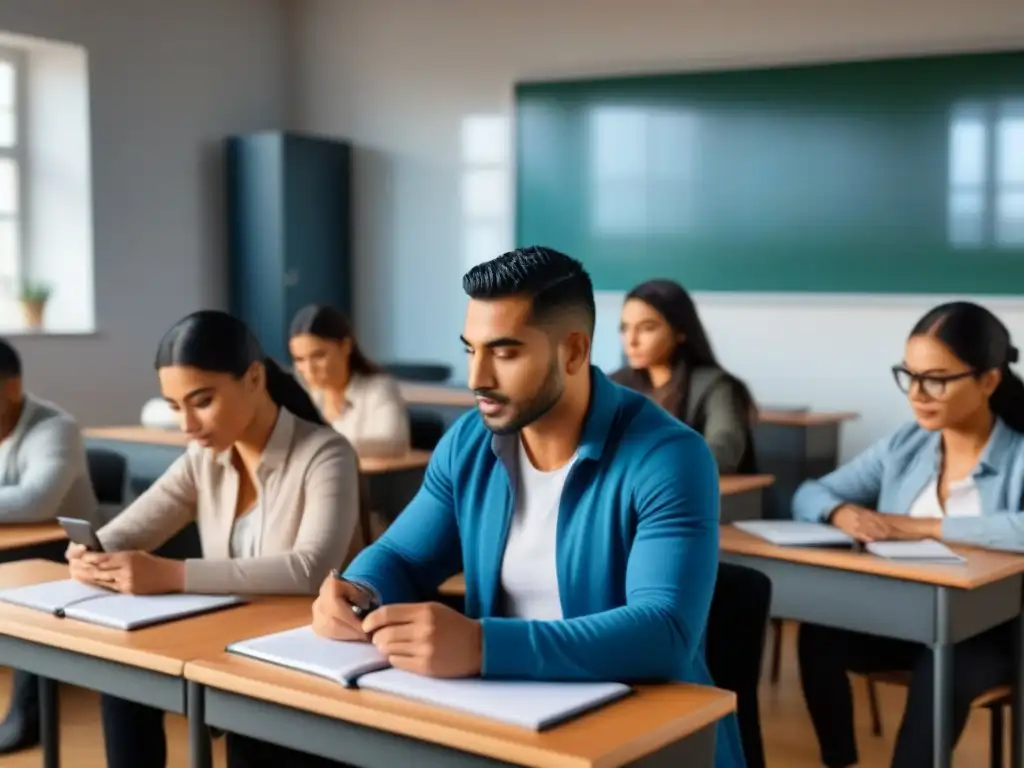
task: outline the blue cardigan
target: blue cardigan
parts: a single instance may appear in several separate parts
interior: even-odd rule
[[[387,603],[429,600],[444,580],[463,570],[466,584],[466,614],[481,621],[483,638],[483,677],[499,678],[624,681],[674,680],[713,685],[705,663],[704,636],[717,574],[719,533],[719,490],[716,464],[702,438],[647,398],[615,384],[596,368],[591,368],[592,396],[574,466],[568,473],[558,513],[556,563],[563,620],[531,621],[503,616],[500,570],[512,513],[518,435],[492,436],[475,410],[461,417],[446,433],[432,455],[421,490],[381,538],[352,561],[344,576],[369,582]],[[734,715],[718,725],[716,768],[741,768],[745,765]]]
[[[926,431],[914,422],[900,428],[892,435],[877,442],[852,460],[820,479],[807,481],[801,485],[793,499],[794,518],[819,522],[841,503],[853,503],[886,513],[906,515],[915,500],[939,472],[941,457],[940,432]],[[981,517],[947,517],[942,520],[942,538],[995,549],[1024,551],[1024,518],[1021,514],[1024,489],[1024,436],[997,419],[988,442],[972,475],[982,502]]]

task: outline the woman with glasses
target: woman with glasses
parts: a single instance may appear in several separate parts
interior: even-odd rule
[[[897,384],[907,395],[915,419],[827,476],[804,483],[793,498],[794,517],[804,520],[828,522],[860,541],[938,539],[998,549],[1024,550],[1024,517],[1021,513],[1024,488],[1024,382],[1009,368],[1019,357],[1005,326],[985,308],[968,302],[955,302],[934,308],[916,324],[906,343],[903,361],[892,368]],[[932,765],[932,665],[929,649],[919,644],[805,624],[799,628],[798,653],[803,691],[820,746],[823,764],[828,768],[846,768],[857,763],[851,688],[846,674],[911,670],[907,705],[895,745],[892,768],[923,767]],[[953,738],[961,735],[972,700],[991,687],[1012,681],[1013,635],[1011,625],[1004,625],[957,644],[954,649]]]

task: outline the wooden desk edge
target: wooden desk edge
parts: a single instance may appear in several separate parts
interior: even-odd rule
[[[212,659],[187,662],[183,673],[187,680],[218,690],[268,701],[321,716],[334,717],[353,723],[475,754],[493,757],[510,756],[514,761],[543,768],[617,768],[687,737],[736,711],[736,697],[734,693],[707,686],[689,685],[707,699],[686,714],[598,754],[589,756],[573,754],[556,744],[528,743],[528,738],[543,742],[548,735],[558,733],[558,728],[538,733],[443,707],[439,707],[388,694],[338,687],[339,691],[364,700],[345,701],[339,696],[328,700],[344,714],[330,714],[287,701],[289,690],[306,700],[326,698],[318,693],[288,687],[284,682],[250,677],[223,667],[224,663],[261,664],[254,661],[223,653]],[[285,678],[303,673],[276,667],[273,673]],[[422,719],[422,713],[429,710],[438,712],[438,719]],[[634,696],[652,686],[635,686]],[[604,707],[587,714],[600,715]],[[484,725],[479,730],[465,726]]]
[[[829,568],[960,589],[973,589],[1024,573],[1024,556],[955,545],[951,548],[968,557],[974,555],[1005,558],[1005,562],[987,569],[981,574],[971,577],[956,573],[963,565],[923,564],[902,563],[863,553],[826,548],[777,546],[729,525],[722,525],[719,550],[725,553]]]

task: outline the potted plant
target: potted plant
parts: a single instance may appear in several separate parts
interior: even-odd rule
[[[46,304],[52,292],[51,286],[45,283],[26,280],[22,281],[19,297],[22,313],[26,327],[31,330],[37,330],[42,329]]]

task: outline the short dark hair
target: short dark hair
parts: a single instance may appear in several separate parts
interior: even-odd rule
[[[18,353],[7,341],[0,339],[0,379],[20,378],[22,374],[22,365],[20,357]]]
[[[253,363],[259,362],[265,366],[267,391],[273,401],[299,418],[318,424],[325,423],[306,391],[272,359],[265,355],[257,339],[244,322],[231,314],[215,310],[201,310],[188,315],[173,326],[160,341],[155,360],[155,369],[176,366],[192,367],[206,372],[227,374],[237,379],[241,378]]]
[[[530,246],[511,251],[472,268],[463,278],[463,289],[470,298],[486,300],[522,295],[529,296],[531,301],[531,321],[541,324],[566,314],[578,313],[582,318],[590,335],[594,332],[596,311],[592,281],[580,261],[554,249],[543,246]]]

